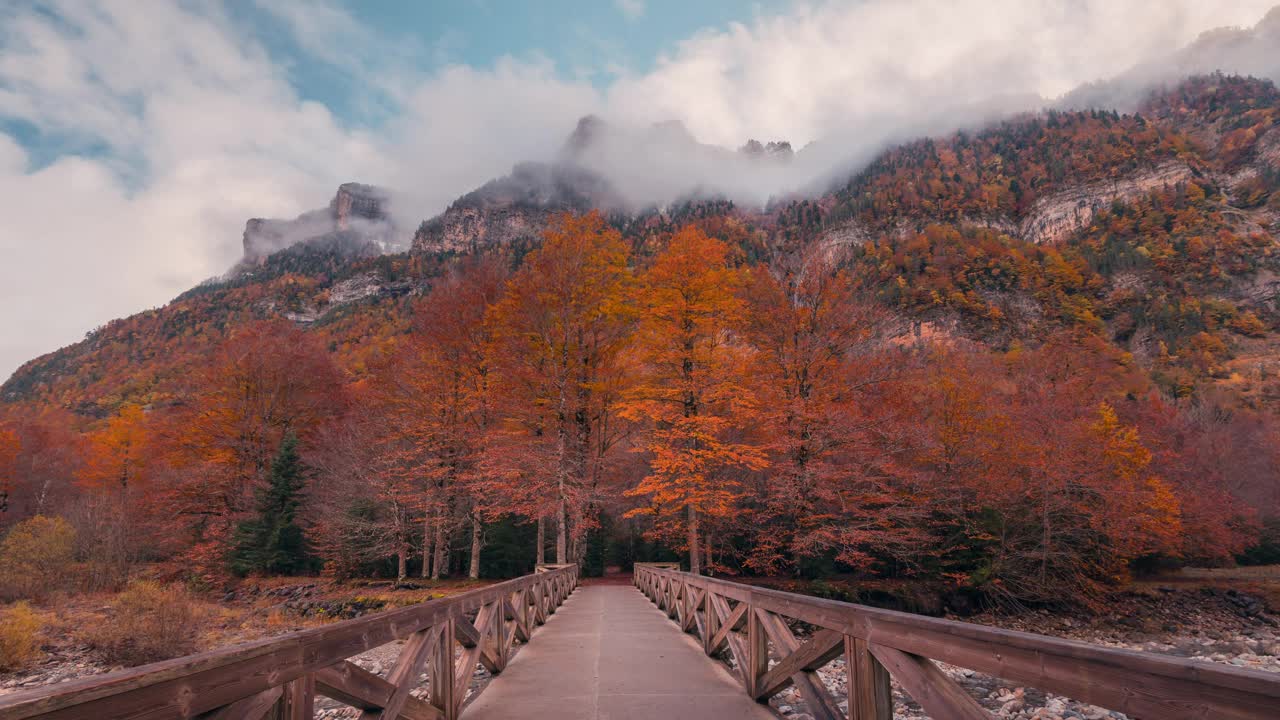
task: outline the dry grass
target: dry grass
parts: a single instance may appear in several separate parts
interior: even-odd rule
[[[40,636],[52,662],[89,662],[103,670],[119,664],[130,666],[331,623],[342,619],[320,615],[303,616],[284,604],[285,598],[265,592],[270,589],[311,584],[316,590],[307,600],[377,600],[388,609],[445,597],[483,586],[489,583],[455,579],[423,584],[423,588],[394,588],[390,581],[338,582],[322,578],[281,577],[247,579],[243,587],[258,588],[229,603],[222,601],[223,588],[204,595],[154,581],[135,581],[119,593],[104,591],[58,592],[32,604],[43,626]],[[146,568],[135,568],[137,574],[156,576]],[[17,670],[9,667],[0,674]]]
[[[73,559],[75,531],[67,521],[58,517],[35,516],[14,526],[0,542],[0,595],[7,599],[37,599],[47,596],[50,592],[65,586],[67,579],[67,570]]]
[[[25,602],[20,602],[0,612],[0,671],[13,671],[25,668],[40,656],[40,643],[39,634],[43,623],[39,615]]]
[[[199,631],[193,600],[185,590],[177,586],[166,586],[150,581],[137,581],[112,599],[110,613],[104,622],[87,633],[89,643],[107,662],[133,666],[188,654],[196,650]]]

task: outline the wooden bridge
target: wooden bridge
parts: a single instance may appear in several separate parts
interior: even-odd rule
[[[357,708],[362,719],[627,718],[776,718],[767,701],[786,688],[796,688],[814,719],[886,720],[893,716],[890,678],[937,720],[990,718],[989,714],[933,662],[939,661],[1148,719],[1280,719],[1280,675],[1210,663],[1123,650],[813,598],[682,573],[672,567],[637,565],[633,588],[625,585],[579,585],[576,566],[542,566],[537,573],[446,599],[124,671],[0,697],[0,720],[203,719],[314,718],[319,702]],[[402,643],[396,663],[384,676],[368,672],[349,659],[393,641]],[[832,662],[845,674],[847,693],[835,697],[817,676],[816,669]],[[474,691],[480,667],[495,675],[482,694]]]

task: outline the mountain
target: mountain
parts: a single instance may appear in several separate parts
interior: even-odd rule
[[[301,243],[327,247],[348,257],[375,255],[394,248],[400,233],[388,209],[389,198],[386,190],[357,183],[347,183],[340,186],[327,208],[307,212],[291,220],[253,218],[247,221],[243,237],[244,256],[234,272],[245,270],[263,262],[269,255]]]
[[[423,223],[414,234],[412,245],[415,252],[473,252],[487,246],[508,245],[518,241],[535,242],[551,216],[560,212],[585,212],[594,209],[617,212],[624,208],[624,203],[603,177],[584,168],[570,163],[525,163],[516,166],[510,175],[490,182],[457,200],[442,214]]]
[[[600,210],[621,223],[668,208],[738,197],[759,205],[768,198],[746,187],[754,183],[762,187],[772,184],[771,175],[788,167],[795,154],[787,141],[771,141],[766,145],[751,139],[737,152],[698,142],[679,122],[669,122],[638,129],[614,126],[597,117],[588,115],[580,120],[551,163],[518,163],[509,175],[492,181],[454,201],[444,213],[420,224],[411,244],[416,252],[470,252],[487,246],[536,241],[549,218],[556,213]],[[721,179],[728,174],[743,179],[744,185],[726,187]]]
[[[1187,77],[1222,72],[1251,76],[1280,82],[1280,56],[1275,50],[1280,44],[1280,6],[1276,6],[1252,28],[1225,27],[1205,32],[1189,45],[1134,67],[1111,79],[1086,84],[1068,93],[1056,102],[1056,106],[1063,109],[1108,108],[1131,112],[1146,94],[1178,84]]]
[[[753,205],[702,184],[703,175],[672,173],[666,204],[636,203],[651,179],[646,170],[619,181],[600,169],[617,153],[683,153],[683,167],[725,162],[750,174],[784,171],[804,155],[783,142],[749,142],[738,152],[700,145],[678,124],[628,130],[584,117],[551,163],[527,163],[459,198],[441,214],[418,225],[408,249],[394,252],[407,238],[387,211],[387,191],[352,183],[341,186],[328,207],[288,220],[249,220],[244,234],[245,258],[227,276],[201,285],[161,308],[109,323],[74,345],[26,363],[0,389],[0,400],[10,404],[62,406],[95,418],[112,412],[122,402],[163,403],[175,400],[187,369],[237,327],[253,320],[283,316],[321,336],[345,370],[359,379],[390,337],[404,331],[422,309],[413,302],[461,255],[489,252],[519,262],[554,214],[600,209],[642,255],[683,222],[699,222],[739,245],[748,259],[765,260],[816,246],[840,259],[886,307],[936,329],[1000,348],[1038,338],[1058,327],[1080,325],[1131,354],[1175,395],[1210,385],[1230,388],[1249,403],[1278,397],[1277,291],[1280,287],[1280,94],[1269,80],[1205,74],[1164,89],[1127,115],[1113,110],[1049,111],[1012,118],[979,131],[919,140],[890,148],[828,192]]]

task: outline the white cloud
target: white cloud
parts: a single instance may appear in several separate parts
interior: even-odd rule
[[[1084,0],[1068,3],[1051,0],[872,0],[856,3],[800,4],[790,11],[688,38],[647,74],[622,79],[611,89],[611,108],[620,116],[650,119],[682,118],[700,140],[721,144],[741,143],[745,137],[786,138],[797,144],[860,131],[860,125],[907,122],[998,97],[1057,96],[1084,82],[1112,76],[1141,61],[1176,50],[1207,29],[1225,25],[1253,25],[1276,0],[1205,3],[1195,0]]]
[[[287,217],[325,203],[338,183],[355,179],[396,189],[398,213],[410,224],[440,211],[452,199],[523,160],[550,157],[584,112],[635,125],[678,118],[702,141],[736,147],[748,138],[828,141],[794,172],[773,173],[756,185],[725,176],[740,167],[623,149],[602,161],[641,195],[669,191],[674,182],[715,181],[760,194],[784,188],[820,168],[875,149],[889,137],[948,128],[998,109],[1019,109],[1170,51],[1212,26],[1254,24],[1271,0],[1207,3],[1194,0],[1111,2],[872,0],[851,4],[804,5],[689,37],[644,74],[622,74],[603,92],[538,58],[506,58],[485,69],[453,65],[427,72],[416,61],[440,52],[381,37],[333,4],[263,3],[261,7],[312,60],[350,80],[354,106],[366,101],[390,108],[391,120],[367,128],[301,97],[290,81],[293,68],[268,53],[254,26],[211,3],[54,1],[0,6],[0,116],[25,122],[77,152],[35,171],[14,139],[0,132],[0,195],[6,202],[0,237],[0,378],[25,360],[77,339],[95,325],[165,301],[202,279],[223,271],[237,258],[244,219],[257,216]],[[643,2],[620,8],[639,17]]]
[[[401,161],[387,165],[375,180],[399,194],[399,215],[422,220],[442,210],[451,200],[490,179],[508,173],[515,161],[550,159],[581,115],[599,110],[599,94],[588,84],[558,79],[549,60],[520,61],[504,57],[490,70],[479,70],[464,66],[449,66],[420,85],[407,100],[402,116],[387,128],[388,153]]]
[[[630,21],[638,20],[639,18],[643,17],[646,11],[646,4],[644,0],[615,0],[615,5],[625,18]]]

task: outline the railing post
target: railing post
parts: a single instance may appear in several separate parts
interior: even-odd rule
[[[284,720],[312,720],[314,715],[315,679],[313,674],[309,673],[286,684],[284,691],[277,705],[277,716]]]
[[[708,656],[713,655],[714,650],[712,642],[719,629],[719,619],[713,603],[714,595],[709,585],[704,594],[703,601],[705,624],[705,630],[703,639],[704,651]]]
[[[493,617],[484,642],[488,644],[491,657],[495,666],[492,672],[496,675],[505,669],[507,661],[507,624],[505,603],[500,598],[496,605]]]
[[[445,720],[456,720],[458,708],[454,693],[455,677],[454,638],[456,630],[452,619],[444,620],[437,644],[431,657],[430,688],[430,703],[441,712]]]
[[[889,673],[870,651],[864,639],[846,635],[844,639],[847,682],[849,720],[891,720],[893,716],[893,704]]]
[[[746,611],[747,635],[747,649],[744,667],[747,693],[753,697],[757,694],[757,688],[763,675],[767,672],[769,660],[767,638],[753,603],[749,603]]]

